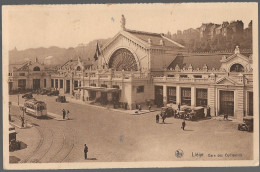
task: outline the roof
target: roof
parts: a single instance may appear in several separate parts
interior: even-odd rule
[[[181,54],[178,54],[176,58],[172,61],[168,67],[168,69],[173,68],[173,69],[176,67],[177,63],[181,70],[183,68],[189,68],[187,67],[191,64],[194,70],[198,68],[203,69],[203,66],[206,64],[209,70],[213,68],[218,69],[221,67],[221,63],[220,60],[222,59],[222,55],[187,55],[185,56]]]
[[[64,64],[60,66],[62,69],[66,69],[67,70],[71,69],[75,69],[75,68],[78,64],[78,59],[74,60],[70,60],[68,61]],[[85,68],[89,68],[92,64],[92,62],[88,60],[81,60],[82,63]]]
[[[183,48],[184,47],[180,44],[174,41],[169,38],[166,38],[163,34],[155,33],[145,32],[141,31],[131,30],[126,29],[125,31],[131,34],[145,42],[148,43],[148,39],[152,40],[151,41],[151,44],[156,46],[160,46],[161,45],[160,42],[162,39],[164,42],[164,46],[175,47],[179,47]]]

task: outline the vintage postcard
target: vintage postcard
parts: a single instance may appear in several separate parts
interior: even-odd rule
[[[11,5],[3,6],[2,22],[3,30],[2,64],[3,74],[3,123],[4,169],[63,169],[176,167],[258,166],[259,162],[259,155],[258,50],[258,3],[170,3],[168,4],[92,4],[70,5]]]

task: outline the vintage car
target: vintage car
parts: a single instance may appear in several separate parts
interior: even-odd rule
[[[47,95],[50,91],[51,90],[43,89],[40,91],[41,96],[42,95]]]
[[[61,102],[62,103],[66,102],[66,97],[64,96],[58,96],[58,98],[56,98],[56,102]]]
[[[204,108],[205,107],[193,107],[191,111],[192,112],[187,113],[186,118],[187,118],[192,121],[195,120],[200,119],[205,117]]]
[[[52,90],[54,91],[50,91],[47,95],[48,96],[58,96],[59,95],[59,91],[57,90]]]
[[[166,117],[170,117],[174,116],[175,112],[175,110],[171,107],[162,107],[161,112],[161,116],[163,117],[164,116]]]
[[[32,93],[27,93],[23,95],[22,98],[30,99],[34,97],[33,96]]]
[[[251,132],[253,131],[253,117],[252,116],[248,116],[243,118],[243,123],[238,124],[238,130],[242,131],[246,131]]]

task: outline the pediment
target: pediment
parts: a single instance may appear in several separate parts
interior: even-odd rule
[[[121,31],[118,33],[109,41],[101,48],[101,51],[107,48],[111,45],[113,44],[113,42],[119,41],[123,39],[124,37],[138,45],[143,47],[145,48],[149,47],[149,44],[148,44],[144,41],[127,32],[125,31]]]
[[[249,63],[249,58],[241,54],[234,54],[228,57],[223,56],[223,57],[221,61],[221,62],[226,63],[232,60],[236,60],[241,61],[241,60],[246,62]]]
[[[221,85],[236,85],[236,82],[231,79],[227,77],[224,77],[220,79],[216,82],[216,84]]]

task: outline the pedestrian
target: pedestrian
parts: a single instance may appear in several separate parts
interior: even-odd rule
[[[84,155],[86,161],[87,159],[88,148],[86,144],[84,146]]]
[[[21,116],[21,119],[22,125],[20,126],[24,127],[24,117]]]
[[[156,117],[156,123],[159,123],[159,114],[157,114]]]
[[[180,102],[178,105],[178,110],[180,110]]]
[[[139,111],[143,110],[142,109],[140,103],[139,106]]]
[[[148,109],[149,107],[149,111],[151,111],[151,105],[149,103]]]
[[[183,120],[182,125],[181,129],[182,127],[183,131],[185,128],[185,124],[186,126],[185,120]]]
[[[65,119],[66,113],[66,112],[63,108],[62,111],[63,119]]]
[[[138,109],[138,104],[136,102],[136,109]]]
[[[67,111],[67,119],[69,119],[69,115],[70,111],[68,109]]]

